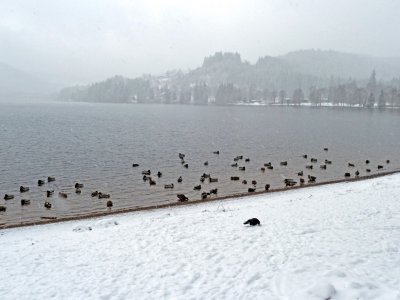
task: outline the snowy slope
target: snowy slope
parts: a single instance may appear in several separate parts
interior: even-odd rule
[[[204,204],[113,216],[112,218],[103,218],[5,230],[0,231],[0,299],[251,299],[400,299],[400,174],[370,180],[316,187],[286,192]],[[242,223],[250,217],[260,218],[262,226],[246,227]]]

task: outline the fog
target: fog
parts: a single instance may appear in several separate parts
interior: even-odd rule
[[[244,59],[254,63],[259,57],[267,55],[280,55],[297,49],[328,49],[379,56],[397,56],[400,51],[400,42],[398,38],[400,2],[395,0],[318,1],[314,0],[297,1],[293,0],[265,0],[243,1],[231,0],[213,1],[209,0],[195,1],[171,0],[130,1],[126,0],[105,1],[1,0],[0,5],[0,61],[29,73],[64,85],[97,81],[118,74],[132,78],[147,73],[156,74],[172,69],[186,69],[198,66],[205,57],[217,51],[238,51]]]

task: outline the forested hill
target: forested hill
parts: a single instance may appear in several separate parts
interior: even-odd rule
[[[376,71],[377,89],[389,86],[397,89],[400,75],[400,58],[379,58],[331,51],[309,50],[303,50],[276,57],[267,56],[260,58],[253,64],[243,60],[238,53],[218,52],[211,56],[204,58],[201,66],[188,72],[176,71],[171,71],[159,76],[144,76],[134,79],[130,79],[118,76],[86,86],[71,87],[61,91],[58,98],[65,101],[114,102],[177,103],[183,103],[206,104],[212,102],[222,104],[256,100],[274,102],[277,97],[283,99],[290,99],[295,93],[306,98],[316,90],[324,98],[329,88],[338,87],[342,85],[351,85],[352,90],[365,86],[374,70]]]

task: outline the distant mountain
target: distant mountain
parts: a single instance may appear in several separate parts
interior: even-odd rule
[[[303,50],[276,57],[266,56],[261,58],[254,64],[244,61],[238,53],[218,52],[204,59],[202,65],[197,68],[187,72],[177,71],[171,71],[159,76],[153,76],[149,75],[134,79],[130,79],[118,76],[86,86],[73,87],[62,90],[59,94],[58,100],[68,101],[113,102],[179,103],[186,103],[205,104],[213,101],[223,104],[234,102],[264,101],[273,102],[279,96],[283,100],[293,95],[296,90],[298,95],[303,94],[307,96],[312,89],[315,95],[321,94],[320,98],[324,97],[330,87],[347,84],[351,84],[353,90],[357,89],[358,85],[365,86],[373,70],[376,69],[377,79],[386,82],[394,78],[390,83],[397,89],[400,76],[400,58],[381,58],[331,51],[309,50]]]
[[[55,86],[36,77],[25,72],[3,63],[0,63],[0,100],[7,100],[11,101],[20,100],[30,100],[44,97],[44,96],[56,91]]]

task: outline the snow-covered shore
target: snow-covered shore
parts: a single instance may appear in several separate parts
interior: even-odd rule
[[[132,213],[107,217],[22,228],[0,230],[0,299],[252,299],[400,299],[400,174],[362,181],[336,184],[195,205]],[[259,218],[263,226],[248,227],[243,225],[244,221],[253,217]]]

